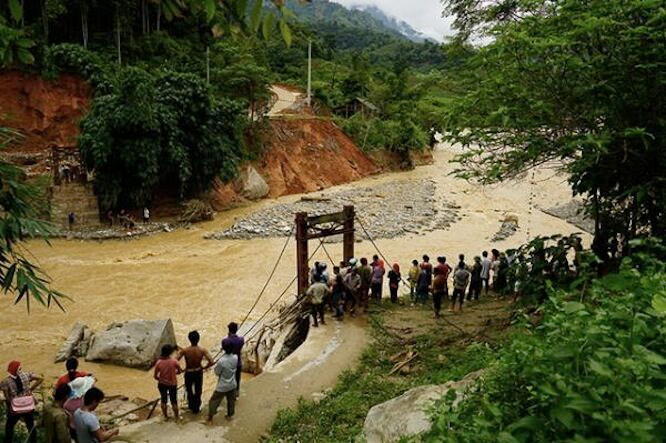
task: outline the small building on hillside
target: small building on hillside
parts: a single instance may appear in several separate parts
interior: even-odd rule
[[[343,115],[347,118],[351,116],[360,112],[363,117],[373,117],[379,114],[379,108],[370,102],[366,99],[360,97],[356,97],[344,105],[337,108],[335,111],[338,114]]]

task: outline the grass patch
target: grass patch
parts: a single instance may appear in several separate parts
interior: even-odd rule
[[[483,342],[466,339],[457,331],[444,323],[428,321],[432,311],[420,307],[416,308],[384,304],[373,311],[370,316],[372,340],[363,353],[356,368],[342,373],[334,388],[319,402],[300,398],[297,407],[280,410],[266,441],[350,441],[360,434],[368,411],[373,406],[397,396],[413,387],[424,384],[437,384],[459,379],[471,372],[487,366],[495,357],[497,347],[506,335],[503,327],[491,328],[485,331]],[[419,354],[415,371],[405,375],[388,375],[394,364],[388,358],[405,348],[405,341]],[[395,318],[405,314],[411,319],[411,332],[401,337],[393,326]]]

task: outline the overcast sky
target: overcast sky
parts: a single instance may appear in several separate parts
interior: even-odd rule
[[[419,31],[436,40],[441,41],[445,35],[453,35],[450,26],[451,19],[441,17],[443,7],[440,0],[330,0],[346,6],[363,5],[376,5],[389,15],[393,16],[406,22]]]

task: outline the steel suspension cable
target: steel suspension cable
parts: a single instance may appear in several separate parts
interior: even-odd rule
[[[259,323],[273,308],[276,304],[287,292],[293,283],[297,280],[298,276],[295,276],[284,290],[262,315],[259,318],[253,325],[245,334],[247,339],[248,340],[255,336],[249,334]],[[321,242],[310,255],[308,258],[308,261],[314,257],[314,256],[322,246]]]
[[[288,236],[278,257],[268,278],[255,301],[241,322],[239,327],[242,327],[260,300],[269,284],[272,279],[281,260],[294,231],[293,226]]]

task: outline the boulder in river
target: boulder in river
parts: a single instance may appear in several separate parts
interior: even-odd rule
[[[242,194],[247,198],[253,200],[265,197],[270,192],[269,186],[265,180],[253,166],[248,166],[242,175]]]
[[[165,320],[135,320],[119,323],[113,323],[104,331],[95,334],[86,355],[86,360],[104,362],[135,368],[149,369],[159,356],[162,346],[166,344],[176,345],[176,339],[173,325],[170,319]]]
[[[83,343],[91,338],[91,330],[85,325],[83,323],[77,322],[72,328],[64,343],[59,350],[55,358],[55,362],[61,362],[73,356],[84,356],[87,351],[87,343]]]
[[[450,389],[454,389],[457,395],[454,405],[461,400],[464,391],[482,374],[482,370],[469,374],[459,381],[452,381],[439,385],[424,385],[409,390],[397,397],[372,407],[366,417],[363,430],[364,437],[368,443],[384,443],[397,442],[404,438],[414,436],[429,431],[432,424],[427,410],[438,400],[444,397]]]

